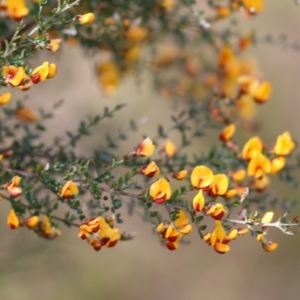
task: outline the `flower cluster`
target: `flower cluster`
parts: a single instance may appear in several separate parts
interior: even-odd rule
[[[78,235],[82,240],[87,240],[92,247],[98,252],[102,246],[111,247],[115,246],[121,238],[119,231],[119,227],[118,229],[115,225],[115,219],[113,215],[108,221],[101,216],[96,218],[92,218],[87,221],[83,222],[80,226],[80,230]]]

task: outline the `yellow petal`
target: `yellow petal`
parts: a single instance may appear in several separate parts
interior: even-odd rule
[[[192,203],[193,207],[193,209],[197,212],[199,212],[203,210],[205,203],[205,198],[204,198],[202,190],[199,190],[197,194],[194,198]]]
[[[191,183],[195,188],[199,189],[208,187],[213,181],[214,177],[213,172],[207,167],[202,165],[194,168],[191,174]]]
[[[20,225],[20,221],[16,214],[14,210],[12,210],[14,209],[10,210],[10,212],[8,216],[7,221],[8,226],[12,229],[17,229]]]
[[[222,130],[219,136],[219,137],[222,141],[226,142],[232,139],[233,136],[235,132],[236,127],[235,124],[231,124],[229,125]]]

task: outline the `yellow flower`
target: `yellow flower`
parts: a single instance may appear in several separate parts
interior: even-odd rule
[[[219,18],[224,18],[228,17],[231,13],[230,9],[228,7],[224,6],[218,6],[216,9],[218,19]]]
[[[246,175],[246,170],[244,169],[240,169],[238,170],[237,170],[231,173],[230,175],[233,180],[237,182],[241,182],[245,179]]]
[[[106,222],[101,224],[100,225],[100,229],[98,233],[99,234],[100,242],[101,245],[106,245],[107,247],[111,247],[115,246],[118,241],[119,241],[121,237],[119,233],[119,228],[111,228]]]
[[[39,217],[37,216],[33,216],[29,218],[24,221],[24,224],[28,227],[32,229],[36,227],[37,227],[37,226],[39,223]]]
[[[41,226],[42,227],[37,229],[40,236],[41,236],[47,239],[53,239],[60,235],[61,234],[60,230],[59,230],[52,226],[50,219],[49,220],[48,216],[44,216]]]
[[[193,199],[192,205],[194,210],[197,212],[199,212],[203,210],[205,203],[205,198],[204,198],[202,190],[199,190],[197,194]]]
[[[126,36],[128,40],[134,43],[138,43],[143,41],[147,38],[148,34],[148,33],[147,29],[139,26],[134,26],[136,27],[132,27],[126,32]]]
[[[56,52],[59,48],[60,42],[61,44],[61,39],[53,39],[48,42],[46,48],[47,46],[47,50],[49,50],[53,52]]]
[[[217,174],[213,176],[213,181],[211,184],[209,188],[208,193],[211,196],[223,195],[227,192],[228,188],[228,179],[226,175],[224,174]]]
[[[33,122],[37,121],[38,117],[37,116],[33,111],[26,107],[20,107],[14,112],[15,118],[16,116],[19,120],[27,122]]]
[[[264,7],[264,3],[263,0],[243,0],[243,5],[245,9],[250,15],[254,15],[262,11]]]
[[[174,221],[174,225],[175,224],[178,231],[182,234],[189,234],[192,230],[192,226],[189,221],[189,220],[186,216],[184,211],[183,210],[179,210],[178,214],[178,218]]]
[[[271,95],[272,89],[272,88],[271,84],[267,81],[264,81],[260,83],[255,92],[253,97],[256,102],[260,104],[268,101]]]
[[[10,102],[12,96],[11,93],[5,93],[1,95],[0,96],[0,105],[4,105]]]
[[[22,194],[22,190],[19,186],[19,185],[21,181],[21,177],[17,176],[14,176],[10,182],[5,185],[5,188],[9,193],[11,197],[17,197],[21,195]]]
[[[273,150],[276,155],[283,156],[289,155],[291,152],[296,146],[295,142],[293,141],[289,132],[287,131],[277,137],[276,143]]]
[[[152,200],[158,204],[161,204],[170,199],[171,195],[171,188],[169,183],[165,178],[161,178],[155,182],[152,184],[151,184],[149,193]]]
[[[69,199],[74,195],[78,195],[79,191],[77,186],[74,182],[70,180],[71,181],[66,182],[62,189],[60,193],[60,197],[64,198]]]
[[[13,86],[18,86],[22,84],[26,78],[27,76],[23,68],[24,67],[7,66],[3,66],[2,72],[2,76],[6,77],[5,82],[7,84],[9,84]]]
[[[225,142],[226,142],[232,139],[233,136],[235,132],[236,127],[235,124],[231,124],[229,125],[222,130],[219,136],[220,140],[221,140]]]
[[[262,244],[263,249],[267,252],[272,252],[276,250],[278,246],[278,244],[274,242],[270,241],[263,241]]]
[[[217,204],[210,205],[207,207],[206,212],[207,215],[211,215],[215,220],[221,220],[227,212],[224,207],[221,203],[215,203]]]
[[[166,154],[169,157],[173,157],[175,154],[177,150],[175,145],[172,141],[168,140],[167,140],[164,144],[160,151],[160,153]]]
[[[86,13],[88,14],[78,15],[76,16],[76,20],[81,24],[85,25],[90,24],[95,20],[95,15],[92,13]]]
[[[152,177],[159,174],[160,173],[160,169],[159,168],[154,161],[153,161],[146,165],[142,166],[139,171],[139,173],[144,175],[148,177]]]
[[[172,175],[171,175],[174,179],[178,180],[182,180],[185,179],[188,174],[188,171],[186,170],[182,170],[177,172],[172,173]]]
[[[101,88],[106,95],[112,95],[116,90],[119,84],[120,80],[120,73],[118,68],[114,61],[109,60],[101,63],[97,66],[97,69],[98,77]]]
[[[256,136],[254,137],[249,139],[245,145],[244,146],[242,152],[242,158],[248,160],[252,159],[255,156],[260,153],[262,153],[263,148],[263,144],[261,140],[258,136]]]
[[[56,65],[54,64],[53,63],[49,65],[49,62],[44,62],[42,65],[34,69],[31,74],[31,79],[34,84],[36,84],[39,82],[45,81],[47,78],[49,79],[55,76],[56,74]]]
[[[153,153],[155,149],[155,145],[153,144],[151,139],[149,137],[145,139],[138,147],[133,150],[133,154],[136,156],[151,156]]]
[[[191,174],[191,183],[195,188],[200,189],[204,189],[208,188],[213,181],[214,179],[214,175],[212,171],[207,167],[202,165],[194,168]]]
[[[4,0],[4,6],[5,6],[7,10],[8,16],[14,19],[19,20],[25,17],[29,14],[29,9],[28,9],[24,0]]]
[[[7,219],[7,223],[10,228],[13,229],[17,229],[20,225],[20,221],[15,212],[13,209],[11,209]]]
[[[248,165],[248,167],[247,171],[249,176],[255,176],[255,178],[259,178],[263,176],[266,173],[270,173],[271,171],[271,163],[269,159],[264,155],[260,153],[259,153],[251,159]]]

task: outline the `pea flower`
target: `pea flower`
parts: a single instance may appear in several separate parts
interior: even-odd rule
[[[152,200],[158,204],[161,204],[170,199],[171,195],[171,188],[169,183],[165,178],[161,178],[157,180],[157,181],[152,184],[151,184],[149,193]]]
[[[95,15],[92,13],[87,13],[82,15],[78,15],[77,14],[76,19],[80,24],[87,25],[93,23],[95,19]]]
[[[242,149],[242,153],[241,155],[243,159],[248,160],[252,159],[255,156],[259,153],[262,153],[263,148],[263,144],[261,140],[258,136],[256,136],[254,137],[249,139]]]
[[[172,179],[173,178],[177,180],[181,180],[185,179],[188,174],[188,171],[186,170],[182,170],[177,172],[172,173],[171,177],[172,175]]]
[[[191,174],[191,184],[197,189],[207,189],[213,181],[214,179],[214,175],[212,171],[207,167],[202,165],[194,168]]]
[[[237,170],[231,173],[230,175],[232,179],[236,182],[241,182],[245,179],[246,175],[246,170],[244,169],[240,169],[238,170]]]
[[[287,131],[277,137],[276,143],[273,150],[276,155],[281,156],[285,156],[290,154],[292,150],[296,147],[296,143],[292,140],[290,133]]]
[[[31,74],[31,79],[34,84],[44,81],[47,79],[53,78],[56,74],[56,65],[53,63],[49,64],[49,62],[44,62],[42,65],[34,69]]]
[[[69,199],[74,195],[78,195],[79,191],[77,186],[74,182],[70,180],[71,181],[66,182],[62,189],[60,193],[60,197],[64,198]]]
[[[143,157],[147,156],[151,156],[153,153],[155,149],[155,145],[153,144],[151,139],[149,137],[145,139],[138,147],[133,149],[133,155],[138,156],[143,156]]]
[[[39,217],[37,216],[33,216],[29,218],[24,221],[24,223],[28,228],[32,229],[37,227],[39,223]]]
[[[276,157],[271,160],[271,172],[269,173],[274,174],[275,174],[282,170],[284,167],[286,163],[286,161],[285,157],[281,157],[283,156],[279,157]]]
[[[7,219],[7,223],[10,228],[12,229],[16,229],[21,225],[20,221],[15,212],[13,209],[11,209]]]
[[[15,198],[16,197],[20,196],[22,193],[22,188],[19,187],[19,185],[21,181],[21,177],[17,176],[14,176],[10,182],[5,185],[5,189],[9,192],[10,196]]]
[[[161,154],[166,154],[168,158],[169,156],[170,158],[174,156],[175,155],[177,150],[175,145],[172,141],[168,140],[164,143],[164,144],[160,151]]]
[[[38,117],[35,112],[30,109],[30,108],[23,106],[18,108],[17,108],[14,113],[14,116],[21,121],[30,122],[36,122],[38,119]]]
[[[12,96],[11,93],[5,93],[1,95],[0,96],[0,106],[3,105],[4,105],[10,102]]]
[[[227,212],[224,207],[221,203],[218,203],[210,205],[206,208],[206,214],[209,215],[216,220],[221,220]]]
[[[159,174],[160,173],[160,169],[159,168],[154,161],[153,161],[146,165],[142,166],[139,171],[139,173],[144,175],[148,177],[152,177]]]
[[[48,216],[45,215],[43,218],[41,225],[35,229],[38,234],[42,237],[46,239],[53,239],[62,234],[61,233],[57,228],[53,227],[51,222]]]
[[[260,153],[259,153],[251,159],[248,165],[248,167],[247,171],[249,176],[254,176],[255,178],[259,178],[264,175],[263,174],[272,172],[271,171],[271,163],[269,159],[264,155]]]
[[[24,0],[4,0],[4,7],[6,8],[8,16],[16,20],[20,20],[25,17],[29,14],[29,10]]]
[[[268,101],[271,95],[272,89],[271,85],[268,81],[264,81],[262,82],[261,82],[255,91],[253,97],[255,101],[256,102],[260,104],[264,103]]]
[[[47,50],[49,50],[53,52],[56,52],[59,48],[60,42],[61,44],[61,39],[53,39],[49,40],[49,41],[46,46],[47,48]]]
[[[235,124],[231,124],[227,126],[221,131],[221,132],[219,136],[220,140],[224,142],[226,142],[232,139],[233,136],[235,132],[236,127]]]
[[[143,41],[147,38],[148,34],[148,33],[147,29],[139,26],[134,26],[136,27],[131,27],[126,33],[126,38],[131,42],[135,43],[139,43]]]
[[[22,84],[26,78],[27,76],[25,72],[23,67],[7,66],[3,66],[2,72],[2,76],[6,77],[5,82],[7,84],[14,86],[18,86]]]
[[[226,175],[224,174],[217,174],[213,176],[213,181],[209,187],[208,194],[211,196],[223,195],[227,192],[228,188],[228,179]]]
[[[204,198],[202,190],[199,190],[197,194],[193,199],[192,205],[194,210],[197,212],[199,212],[203,211],[203,210],[205,203],[205,198]]]

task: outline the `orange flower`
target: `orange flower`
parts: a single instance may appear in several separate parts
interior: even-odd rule
[[[213,181],[214,179],[214,175],[212,171],[207,167],[202,165],[194,168],[191,174],[191,183],[195,188],[200,189],[207,189]]]
[[[97,69],[98,77],[101,87],[103,91],[106,95],[111,95],[115,92],[117,87],[118,87],[120,80],[120,73],[118,68],[114,61],[109,60],[101,63],[97,66]]]
[[[247,171],[249,176],[255,176],[255,178],[259,178],[263,176],[263,174],[272,172],[271,171],[271,163],[269,159],[264,155],[260,153],[259,153],[255,156],[253,156],[248,165],[248,167]]]
[[[197,212],[203,211],[203,210],[205,203],[205,198],[204,198],[202,190],[199,190],[197,194],[194,198],[192,203],[193,209]]]
[[[31,87],[33,83],[30,77],[26,75],[26,78],[25,76],[24,80],[21,85],[18,86],[18,89],[23,90],[21,91],[26,91],[27,90]]]
[[[6,183],[5,188],[9,193],[11,197],[17,197],[21,195],[22,194],[22,190],[19,186],[19,185],[21,181],[21,177],[17,176],[14,176],[11,181],[7,184]]]
[[[276,143],[273,150],[276,155],[283,156],[289,155],[291,152],[296,146],[295,142],[293,141],[289,132],[287,131],[277,137]]]
[[[90,24],[95,20],[95,15],[92,13],[86,13],[88,14],[78,15],[76,16],[76,20],[81,24],[85,25]]]
[[[50,220],[48,216],[44,216],[41,226],[41,227],[36,229],[39,235],[44,238],[49,239],[53,239],[62,234],[61,233],[57,228],[53,227]]]
[[[266,240],[262,241],[262,245],[263,249],[267,252],[272,252],[276,250],[278,246],[278,244],[274,242],[270,241],[264,241]]]
[[[143,41],[147,38],[148,34],[147,28],[146,30],[145,28],[138,26],[134,26],[136,27],[132,27],[126,32],[126,36],[128,40],[134,43],[139,43]]]
[[[261,140],[258,136],[256,136],[254,137],[249,139],[245,145],[244,146],[242,152],[242,158],[248,160],[252,159],[255,156],[259,153],[262,153],[263,148],[263,144]]]
[[[272,89],[271,85],[268,81],[264,81],[260,83],[255,92],[253,97],[256,102],[260,104],[265,102],[268,101],[271,95]]]
[[[37,121],[38,118],[36,114],[30,109],[26,107],[20,107],[14,112],[15,118],[16,116],[19,120],[27,122],[33,122]]]
[[[11,93],[5,93],[1,95],[0,96],[0,105],[4,105],[10,102],[12,96]]]
[[[263,0],[243,0],[243,5],[248,14],[253,15],[254,15],[262,11],[264,7],[264,5]]]
[[[4,4],[7,10],[7,12],[8,16],[14,19],[19,20],[25,17],[29,14],[29,10],[26,5],[24,0],[4,0]]]
[[[218,6],[216,10],[217,13],[217,17],[220,18],[225,18],[229,16],[231,12],[229,8],[224,6]]]
[[[61,39],[53,39],[48,42],[46,48],[47,46],[47,50],[49,50],[53,52],[56,52],[58,49],[61,42]]]
[[[18,86],[22,84],[26,78],[27,75],[26,74],[23,68],[24,67],[7,66],[3,66],[2,72],[2,76],[6,77],[5,82],[7,84],[9,84],[13,86]]]
[[[160,169],[159,168],[154,161],[153,161],[146,165],[142,166],[139,171],[139,173],[144,175],[148,177],[152,177],[159,174],[160,173]]]
[[[37,216],[33,216],[29,218],[24,221],[24,224],[28,227],[32,229],[38,226],[39,222],[39,217]]]
[[[245,179],[246,175],[246,170],[242,169],[238,169],[240,170],[237,170],[230,174],[232,179],[237,182],[241,182]]]
[[[236,127],[235,124],[231,124],[229,125],[222,130],[219,136],[220,140],[224,141],[222,142],[226,142],[230,140],[231,140],[235,132]]]
[[[158,204],[161,204],[170,199],[171,195],[171,188],[169,183],[165,178],[161,178],[155,182],[152,184],[151,184],[149,193],[152,200]]]
[[[215,220],[221,220],[227,212],[224,207],[221,203],[215,203],[217,204],[210,205],[207,207],[206,212],[207,215],[211,215]]]
[[[106,222],[101,224],[100,225],[100,229],[98,233],[99,234],[100,242],[101,245],[104,245],[108,247],[112,247],[115,246],[120,239],[121,237],[119,233],[119,228],[111,228]]]
[[[175,145],[172,141],[168,140],[164,143],[164,144],[160,151],[160,153],[165,154],[169,157],[173,157],[175,154],[177,150]]]
[[[211,235],[209,237],[209,241],[211,246],[214,247],[215,251],[216,251],[221,254],[228,252],[230,249],[231,248],[227,245],[223,244],[224,238],[225,240],[226,235],[225,231],[220,221],[215,221],[215,228]]]
[[[183,210],[179,210],[178,212],[178,216],[174,223],[178,231],[182,234],[187,234],[191,233],[192,229],[192,225],[190,224],[189,220],[186,216],[184,211]]]
[[[71,181],[66,182],[62,189],[60,193],[60,197],[67,198],[65,199],[69,199],[74,195],[78,195],[79,191],[77,186],[74,182],[70,180]]]
[[[12,229],[16,229],[21,225],[20,222],[20,221],[15,212],[13,209],[11,209],[7,219],[7,223],[10,228]]]
[[[223,195],[227,192],[228,188],[228,179],[226,175],[224,174],[217,174],[213,176],[213,181],[211,184],[209,188],[208,193],[211,196]]]
[[[155,145],[153,144],[151,139],[149,137],[145,139],[138,147],[133,150],[133,155],[138,156],[151,156],[153,153],[155,149]]]
[[[172,175],[171,175],[174,179],[178,180],[182,180],[185,179],[188,174],[188,171],[186,170],[182,170],[177,172],[172,173]]]
[[[50,64],[49,66],[49,62],[44,62],[43,65],[40,66],[34,69],[31,74],[31,78],[33,83],[36,84],[39,82],[45,81],[47,78],[49,79],[55,76],[56,74],[56,65],[54,64]]]

